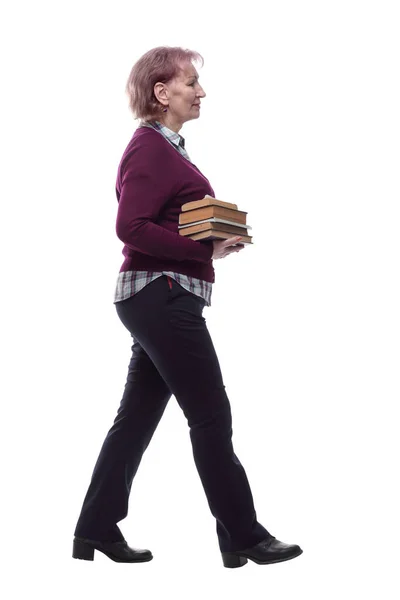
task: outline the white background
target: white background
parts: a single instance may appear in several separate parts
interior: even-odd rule
[[[2,418],[1,539],[4,597],[80,598],[262,598],[315,600],[399,597],[398,441],[399,367],[399,135],[399,22],[396,2],[363,0],[244,2],[53,2],[3,2],[1,13],[1,273]],[[212,517],[193,461],[187,424],[173,396],[140,466],[132,488],[129,514],[120,527],[131,546],[151,548],[155,560],[141,565],[118,565],[97,552],[93,563],[71,559],[73,531],[99,449],[119,407],[130,357],[131,337],[118,318],[113,303],[114,286],[122,260],[122,244],[115,234],[117,165],[137,125],[129,111],[124,89],[132,65],[149,49],[159,45],[181,46],[199,51],[206,61],[199,78],[206,92],[199,119],[186,124],[182,130],[192,160],[210,180],[218,199],[238,203],[253,228],[254,246],[214,263],[216,274],[212,307],[203,311],[218,353],[233,411],[234,448],[247,472],[259,520],[280,540],[301,545],[304,555],[286,563],[229,570],[223,567]]]

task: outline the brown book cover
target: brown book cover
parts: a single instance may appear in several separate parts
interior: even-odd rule
[[[246,220],[247,212],[225,208],[218,206],[209,206],[181,213],[179,214],[179,224],[186,224],[207,219],[212,217],[216,217],[244,224],[246,224]]]
[[[224,207],[230,209],[237,210],[238,208],[237,204],[229,203],[224,201],[218,200],[210,196],[205,196],[204,198],[199,200],[186,203],[181,206],[181,210],[184,212],[212,205]]]
[[[190,236],[190,239],[199,241],[200,240],[212,240],[227,239],[231,237],[235,237],[230,233],[227,233],[222,231],[212,230],[210,229],[205,231],[194,234]],[[241,240],[237,244],[252,244],[252,236],[243,235]]]
[[[233,235],[247,235],[248,232],[246,228],[241,227],[237,227],[223,223],[216,223],[207,221],[209,222],[200,223],[196,225],[185,227],[179,230],[179,233],[184,236],[188,236],[196,233],[211,229],[212,230],[220,231],[224,231]]]

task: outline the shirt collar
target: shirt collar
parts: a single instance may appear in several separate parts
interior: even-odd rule
[[[179,134],[173,131],[158,121],[152,121],[148,123],[162,133],[175,145],[185,148],[185,139]]]

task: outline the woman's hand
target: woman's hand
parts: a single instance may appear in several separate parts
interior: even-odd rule
[[[236,237],[229,238],[225,240],[213,240],[213,253],[212,258],[213,260],[226,257],[229,253],[238,252],[244,248],[243,244],[238,244],[243,237],[239,236],[234,236]],[[234,246],[233,244],[237,244],[239,245]]]

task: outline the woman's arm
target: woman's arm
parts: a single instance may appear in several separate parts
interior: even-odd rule
[[[161,227],[156,222],[164,206],[173,195],[177,183],[168,167],[168,156],[162,146],[157,145],[141,145],[133,148],[122,168],[121,186],[116,224],[116,232],[119,239],[129,247],[142,253],[161,258],[176,260],[194,260],[202,262],[210,262],[213,252],[213,245],[197,242]]]

